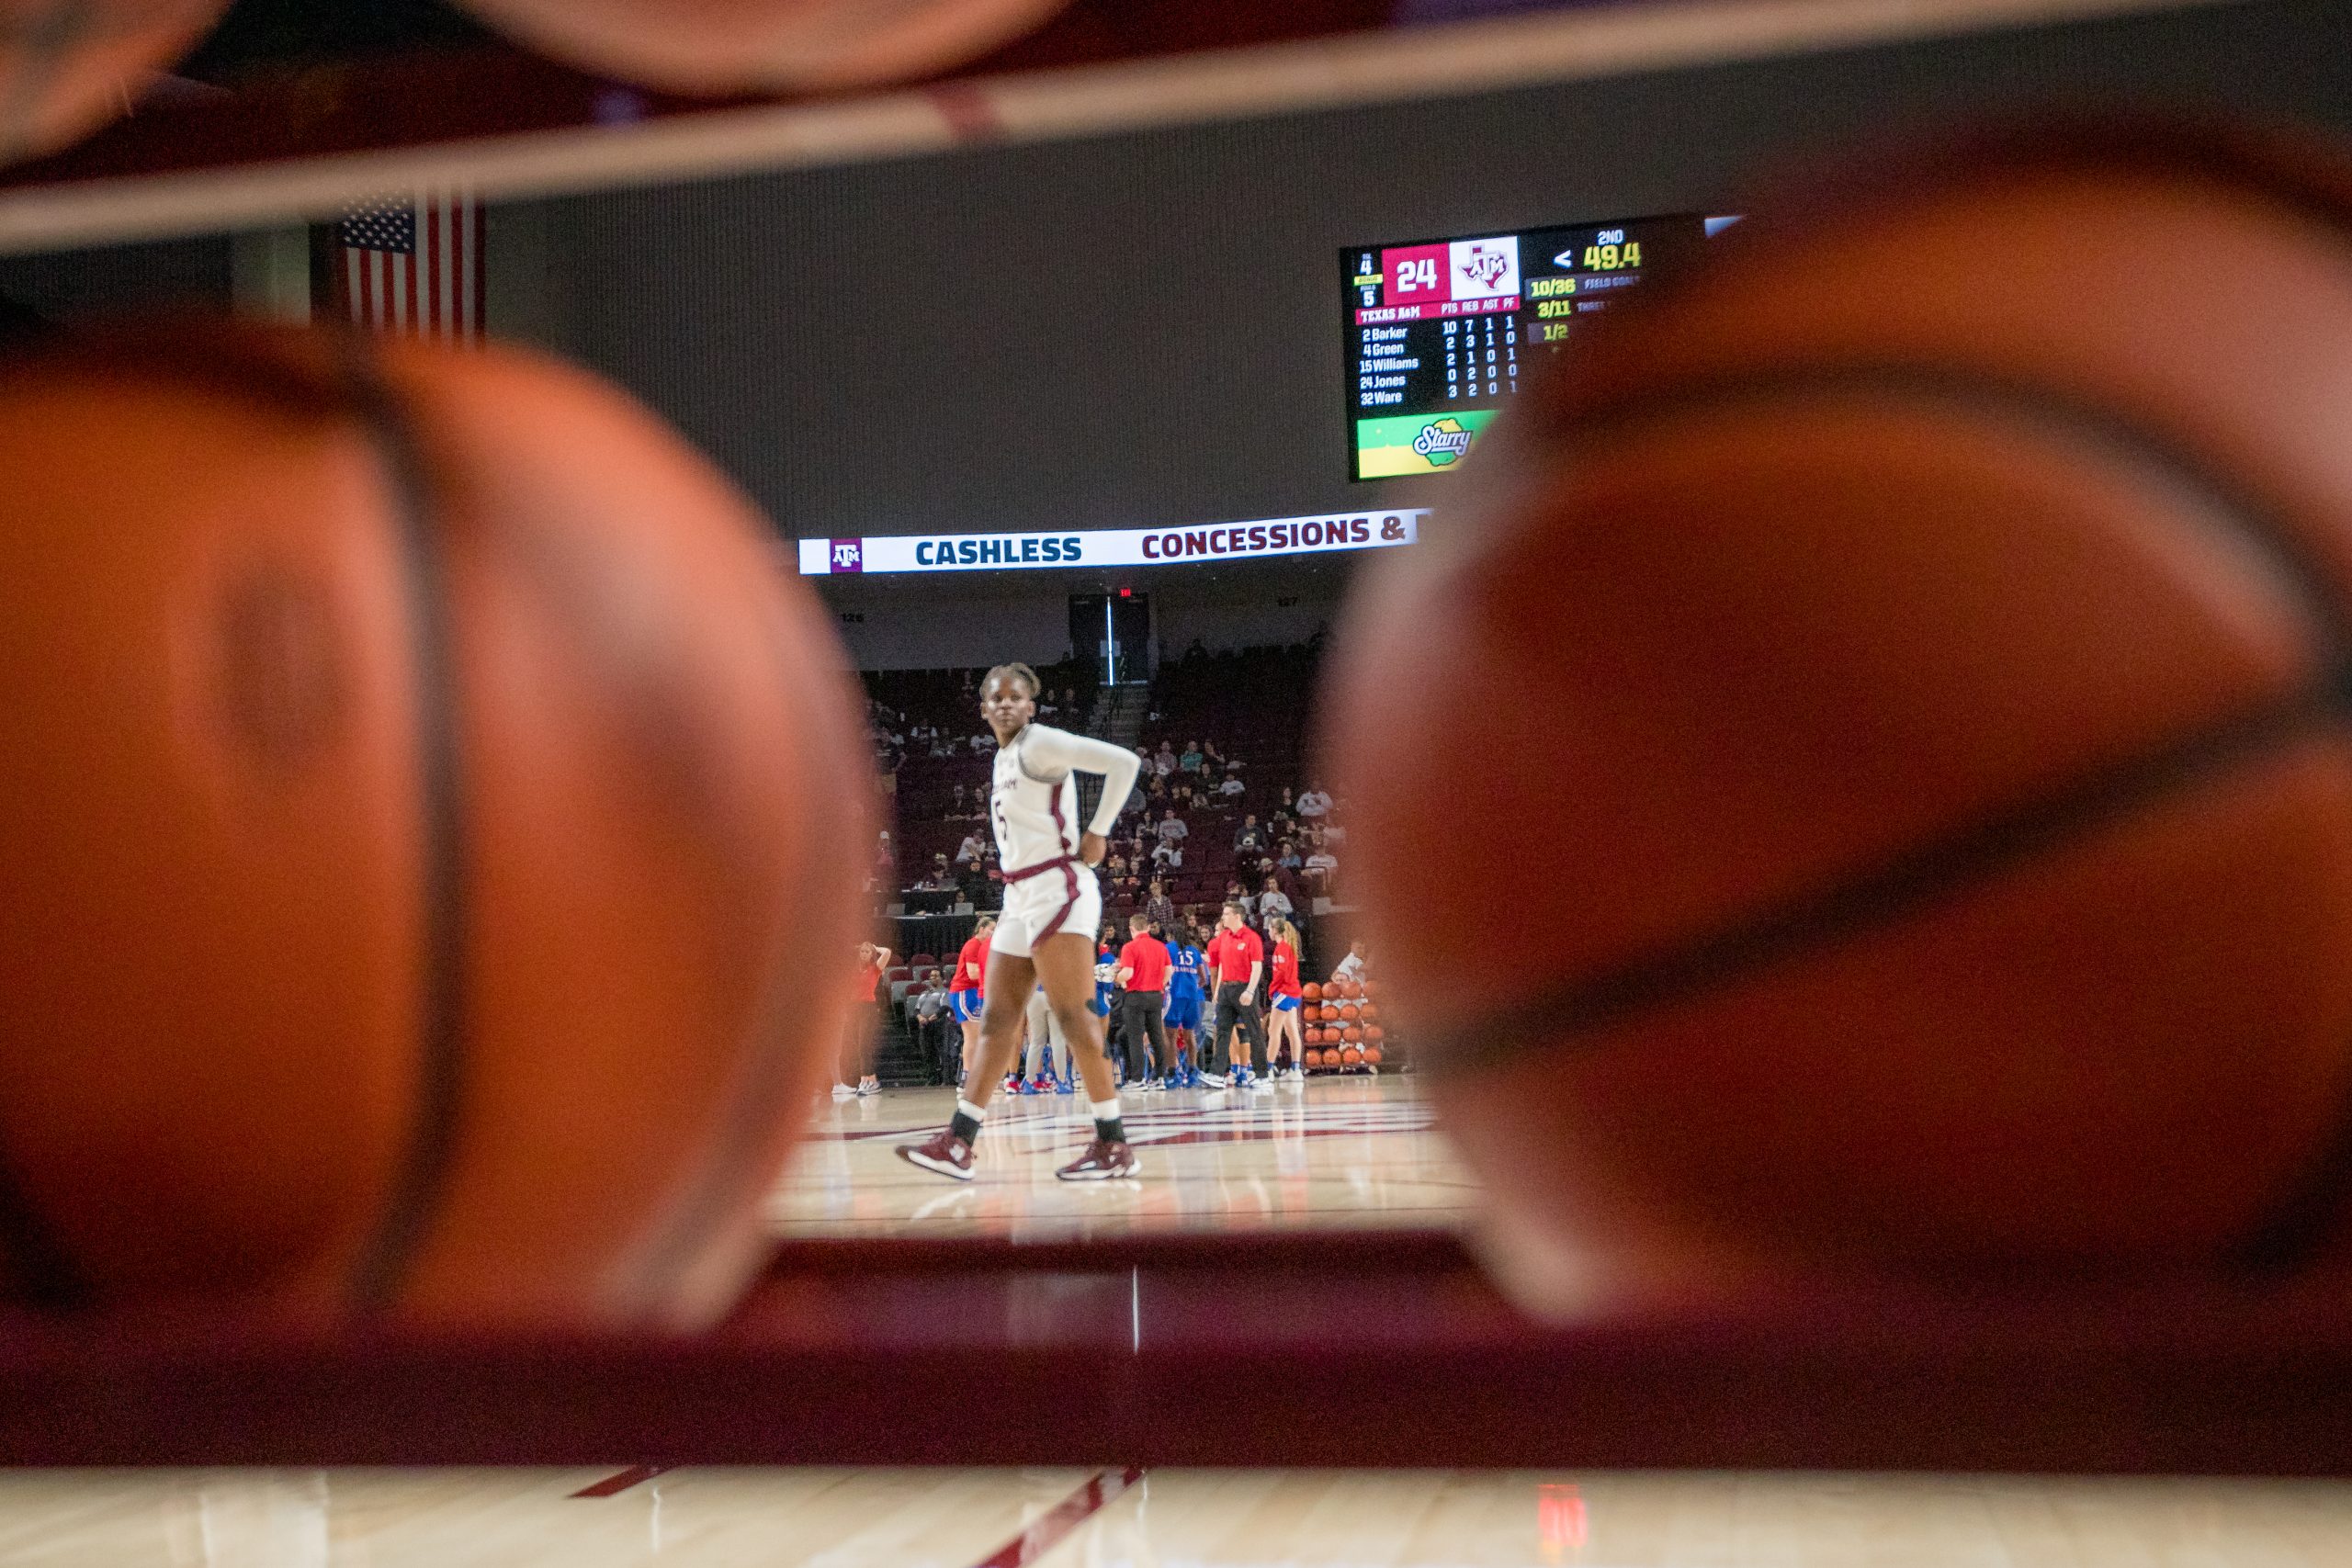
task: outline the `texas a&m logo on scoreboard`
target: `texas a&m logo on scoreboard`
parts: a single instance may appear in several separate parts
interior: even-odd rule
[[[1433,315],[1466,314],[1518,309],[1521,288],[1519,237],[1509,235],[1391,248],[1381,251],[1382,305],[1376,312],[1381,320],[1410,320]]]

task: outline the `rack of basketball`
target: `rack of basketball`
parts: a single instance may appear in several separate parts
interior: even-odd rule
[[[1336,979],[1323,984],[1308,983],[1302,987],[1302,1028],[1305,1070],[1310,1073],[1375,1073],[1395,1043],[1381,1021],[1378,982]]]

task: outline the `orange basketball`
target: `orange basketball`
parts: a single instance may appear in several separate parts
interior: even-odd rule
[[[1366,1026],[1363,1032],[1366,1041],[1375,1043],[1385,1040],[1385,1032],[1384,1028],[1376,1024]]]
[[[1310,1048],[1305,1052],[1304,1064],[1308,1070],[1320,1067],[1322,1064],[1322,1052]]]
[[[1363,1037],[1362,1030],[1357,1024],[1348,1024],[1343,1027],[1340,1032],[1342,1041],[1350,1044],[1359,1043]]]
[[[1338,1008],[1336,1004],[1325,1003],[1318,1008],[1318,1017],[1325,1022],[1336,1022],[1338,1016]]]
[[[1363,1054],[1360,1049],[1351,1046],[1343,1049],[1340,1054],[1342,1063],[1350,1067],[1363,1065]]]
[[[1068,4],[1068,0],[899,0],[882,6],[855,0],[460,0],[484,21],[555,57],[615,77],[686,93],[860,87],[931,74],[979,57],[1035,28]]]
[[[1377,1066],[1383,1061],[1383,1052],[1377,1044],[1367,1044],[1363,1050],[1363,1060],[1367,1065]]]
[[[1366,980],[1361,983],[1363,996],[1368,998],[1376,998],[1380,989],[1379,983],[1372,980]]]
[[[1342,1004],[1339,1010],[1340,1018],[1344,1022],[1355,1021],[1360,1016],[1360,1010],[1357,1005],[1351,1002]]]
[[[1360,1005],[1359,1013],[1362,1020],[1368,1022],[1375,1019],[1379,1014],[1379,1009],[1375,1003],[1367,1001]]]
[[[2352,451],[2327,409],[2352,405],[2352,173],[2316,150],[2133,132],[2054,137],[2047,129],[1898,169],[1819,210],[1749,219],[1681,274],[1597,321],[1567,375],[1522,395],[1475,457],[1494,500],[1440,551],[1391,552],[1359,592],[1336,658],[1335,774],[1355,804],[1352,874],[1447,1125],[1494,1192],[1501,1257],[1528,1301],[1566,1304],[1612,1254],[1622,1283],[1785,1271],[2290,1269],[2341,1250],[2352,1164],[2339,1157],[2352,1082],[2352,752],[2337,695],[2352,602]],[[1576,896],[1548,907],[1542,947],[1442,823],[1511,822],[1513,863]],[[2212,288],[2217,253],[2263,287]]]
[[[123,113],[161,72],[194,46],[227,8],[228,0],[0,0],[0,164],[63,147]]]
[[[11,774],[0,847],[0,1033],[21,1043],[0,1084],[13,1208],[0,1291],[47,1303],[256,1300],[304,1315],[368,1308],[439,1322],[699,1323],[724,1308],[763,1252],[758,1211],[847,1022],[871,789],[861,723],[821,607],[774,565],[773,534],[720,475],[644,411],[589,377],[524,355],[364,342],[353,334],[220,328],[80,341],[0,367],[0,712]]]
[[[1318,983],[1306,982],[1302,986],[1302,998],[1304,1002],[1319,1002],[1324,990]]]

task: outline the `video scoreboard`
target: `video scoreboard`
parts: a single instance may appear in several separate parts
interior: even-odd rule
[[[1735,219],[1668,216],[1573,225],[1508,234],[1348,249],[1340,256],[1347,294],[1352,478],[1362,479],[1444,471],[1455,466],[1540,356],[1570,342],[1580,320],[1605,309],[1650,275],[1672,268]]]

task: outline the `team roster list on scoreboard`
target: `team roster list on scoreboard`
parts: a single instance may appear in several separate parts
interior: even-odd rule
[[[1350,300],[1349,342],[1353,478],[1360,479],[1444,471],[1456,464],[1541,355],[1568,344],[1580,319],[1602,310],[1654,272],[1671,268],[1732,220],[1671,216],[1549,228],[1513,234],[1349,249],[1340,255]]]

